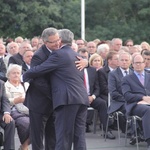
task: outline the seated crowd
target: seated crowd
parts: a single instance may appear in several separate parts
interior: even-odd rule
[[[150,148],[150,131],[149,126],[150,106],[150,86],[149,82],[150,78],[150,46],[147,42],[143,42],[139,45],[135,45],[133,40],[129,39],[124,42],[119,38],[115,38],[110,41],[104,41],[96,40],[87,42],[82,39],[75,40],[72,44],[72,49],[78,53],[83,59],[87,59],[89,62],[89,66],[84,68],[84,73],[85,87],[88,95],[90,107],[91,107],[98,111],[98,117],[100,122],[100,126],[102,126],[104,131],[104,136],[109,139],[116,139],[112,131],[116,126],[115,119],[113,123],[109,123],[108,131],[106,134],[106,130],[108,115],[118,111],[122,112],[124,115],[119,117],[119,122],[122,133],[125,133],[126,117],[132,115],[136,115],[142,118],[142,129],[139,133],[138,137],[147,142],[149,150]],[[22,83],[20,80],[23,73],[30,69],[31,60],[35,52],[44,44],[41,38],[35,37],[30,40],[24,39],[22,37],[18,37],[14,40],[10,41],[6,46],[2,39],[0,45],[0,81],[0,91],[0,99],[3,110],[0,110],[2,123],[0,125],[4,130],[5,137],[4,140],[4,149],[10,149],[14,150],[14,140],[15,128],[16,126],[21,145],[19,150],[28,150],[28,146],[32,143],[30,136],[30,130],[29,109],[24,104],[25,97],[28,84]],[[93,111],[88,111],[86,126],[86,132],[91,132],[90,125],[92,124],[93,116]],[[128,133],[131,137],[130,144],[135,144],[135,138],[131,123]],[[11,135],[6,135],[8,131]],[[110,101],[109,101],[108,95],[110,95]],[[143,135],[140,134],[143,132]]]

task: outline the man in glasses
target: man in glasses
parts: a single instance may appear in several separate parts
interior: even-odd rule
[[[145,66],[145,62],[143,57],[139,54],[136,54],[133,58],[132,63],[134,70],[134,71],[132,74],[128,75],[123,78],[122,89],[123,94],[125,98],[126,104],[126,110],[128,115],[136,115],[142,118],[142,124],[144,135],[144,137],[148,145],[148,150],[150,150],[150,125],[149,127],[150,121],[149,117],[150,115],[150,83],[150,74],[144,71]]]
[[[71,49],[71,45],[74,37],[73,33],[67,29],[63,29],[58,32],[61,38],[61,46],[59,50],[54,51],[50,57],[46,61],[40,65],[34,67],[26,72],[23,77],[24,77],[25,82],[32,78],[36,78],[45,74],[51,72],[49,76],[50,78],[52,93],[53,108],[55,113],[55,121],[56,141],[56,145],[55,150],[71,150],[72,144],[73,144],[75,150],[86,150],[85,135],[85,127],[87,112],[87,106],[89,105],[88,98],[84,85],[83,72],[77,69],[75,63],[79,54],[75,52]],[[54,41],[57,42],[57,40]]]

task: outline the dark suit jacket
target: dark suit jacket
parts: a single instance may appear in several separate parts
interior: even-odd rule
[[[107,112],[111,113],[118,110],[119,108],[125,104],[125,99],[123,95],[121,87],[122,83],[123,75],[119,67],[113,71],[109,73],[108,80],[108,87],[110,95],[110,104],[109,111]],[[129,70],[130,74],[132,71],[133,70]]]
[[[8,99],[6,95],[4,84],[4,83],[1,79],[0,81],[0,111],[1,113],[6,112],[7,112],[11,113],[10,104]]]
[[[2,58],[0,58],[0,79],[4,81],[8,80],[7,79],[5,75],[6,75],[6,67],[4,62]]]
[[[89,105],[87,92],[84,86],[84,83],[83,72],[79,71],[76,67],[75,62],[77,60],[76,56],[79,56],[79,54],[73,51],[70,47],[71,46],[64,46],[59,50],[54,51],[50,57],[42,64],[31,69],[26,72],[23,77],[25,81],[35,77],[40,76],[49,72],[52,72],[50,77],[51,81],[52,91],[52,95],[53,105],[54,109],[58,107],[58,106],[74,104],[78,104]]]
[[[22,73],[25,73],[28,69],[28,67],[25,62],[22,64]]]
[[[13,64],[17,64],[22,66],[23,62],[24,63],[22,55],[19,54],[21,53],[18,53],[14,55],[9,58],[9,60],[8,65],[12,63]]]
[[[30,82],[30,85],[27,91],[26,96],[25,103],[28,108],[34,112],[45,114],[48,114],[52,112],[52,106],[51,93],[51,89],[49,81],[49,75],[47,78],[47,75],[45,75],[41,77],[35,79]],[[31,63],[31,68],[35,66],[39,65],[47,59],[51,53],[50,52],[46,47],[44,44],[40,49],[35,52],[32,58]]]
[[[96,97],[99,97],[99,90],[98,75],[96,69],[92,67],[88,67],[87,70],[89,81],[90,92],[90,96],[94,94]]]
[[[100,97],[105,100],[107,101],[108,99],[108,74],[110,71],[109,67],[107,66],[109,65],[107,65],[102,68],[103,69],[98,70],[98,77],[100,89]]]
[[[132,109],[135,105],[136,107],[137,102],[141,101],[143,96],[150,96],[150,74],[146,72],[145,73],[145,86],[142,85],[139,80],[135,74],[135,73],[130,74],[132,75],[127,75],[127,76],[123,78],[122,87],[122,91],[126,101],[126,109],[128,114],[130,114],[132,111]]]

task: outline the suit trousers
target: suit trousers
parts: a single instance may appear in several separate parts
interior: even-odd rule
[[[28,110],[30,111],[29,114],[30,119],[31,133],[32,149],[33,150],[44,150],[43,139],[45,139],[45,150],[54,150],[55,148],[55,140],[56,142],[55,135],[54,119],[54,115],[53,114],[47,115],[42,114],[33,112],[34,111]],[[45,136],[45,138],[42,137]]]
[[[143,104],[137,104],[132,110],[131,114],[134,115],[136,115],[142,118],[142,125],[144,134],[145,140],[150,139],[150,118],[149,120],[150,116],[150,106]]]
[[[4,130],[4,150],[15,150],[15,143],[14,139],[15,133],[15,121],[13,120],[8,124],[7,124],[3,121],[2,120],[2,116],[0,113],[0,125]]]
[[[98,110],[98,112],[99,118],[101,122],[103,125],[104,132],[106,130],[107,118],[108,118],[107,111],[107,105],[106,101],[102,99],[99,97],[95,99],[90,105],[92,107],[97,110]]]
[[[66,105],[57,107],[55,110],[55,120],[56,138],[56,146],[55,150],[71,150],[73,143],[73,149],[76,150],[86,150],[85,133],[85,127],[87,115],[87,107],[86,105],[76,104],[69,104],[71,105]]]

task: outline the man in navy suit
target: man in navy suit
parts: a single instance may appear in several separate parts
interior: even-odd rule
[[[98,70],[98,75],[100,90],[100,97],[108,102],[108,76],[109,72],[110,72],[118,67],[118,53],[114,51],[110,51],[107,55],[107,65],[105,65],[102,69]]]
[[[71,49],[70,47],[72,43],[74,36],[72,32],[66,29],[62,29],[64,30],[60,30],[60,37],[62,41],[62,45],[60,49],[52,52],[52,54],[45,62],[38,66],[34,67],[26,72],[23,77],[25,82],[29,80],[29,79],[38,77],[43,75],[49,72],[51,72],[50,80],[51,82],[52,93],[53,107],[55,114],[55,119],[56,139],[56,145],[55,150],[71,150],[72,144],[74,142],[74,150],[86,150],[85,135],[85,128],[87,112],[87,106],[89,105],[88,98],[84,85],[83,72],[79,71],[76,67],[75,62],[77,59],[78,54]]]
[[[98,80],[98,76],[97,72],[95,68],[88,66],[90,67],[85,68],[84,71],[84,76],[86,84],[86,88],[88,95],[90,106],[91,107],[92,107],[98,111],[98,115],[102,125],[103,125],[104,132],[105,130],[106,132],[107,116],[108,118],[107,111],[107,102],[103,99],[99,97],[100,91]],[[79,49],[79,54],[83,57],[88,59],[88,53],[86,49],[84,47],[83,49]],[[89,120],[91,123],[92,117],[90,116],[94,116],[89,112],[88,111],[87,121],[86,130],[87,132],[90,131],[89,128]],[[115,139],[115,137],[110,130],[107,133],[106,137],[109,139]]]
[[[31,82],[26,95],[25,103],[29,109],[30,113],[29,112],[31,131],[32,145],[32,149],[35,150],[42,150],[44,149],[43,140],[44,138],[45,140],[45,150],[54,150],[55,148],[55,135],[54,120],[52,103],[51,92],[51,88],[49,82],[49,75],[42,75],[44,76],[35,79]],[[60,40],[57,29],[53,28],[47,28],[43,31],[42,35],[42,38],[44,43],[34,54],[32,58],[30,67],[32,68],[35,66],[39,65],[43,62],[51,55],[52,51],[58,49],[60,46]],[[43,134],[45,136],[43,139]]]
[[[123,52],[119,54],[119,67],[113,71],[109,73],[108,80],[108,88],[110,95],[111,99],[110,100],[110,105],[108,109],[108,113],[110,114],[116,111],[120,111],[124,114],[126,113],[125,106],[125,99],[122,93],[121,86],[122,82],[122,78],[128,74],[132,72],[132,70],[128,68],[131,64],[131,59],[132,59],[130,54],[126,52]],[[123,133],[125,133],[125,127],[126,121],[125,116],[119,116],[119,121],[120,127]]]
[[[142,125],[145,139],[148,145],[148,150],[150,150],[150,118],[149,120],[150,112],[150,105],[149,107],[150,101],[150,74],[144,71],[145,65],[144,59],[143,58],[140,54],[136,54],[133,58],[132,63],[134,70],[135,71],[131,74],[123,78],[122,89],[122,91],[126,101],[126,110],[128,115],[136,115],[142,118]]]

